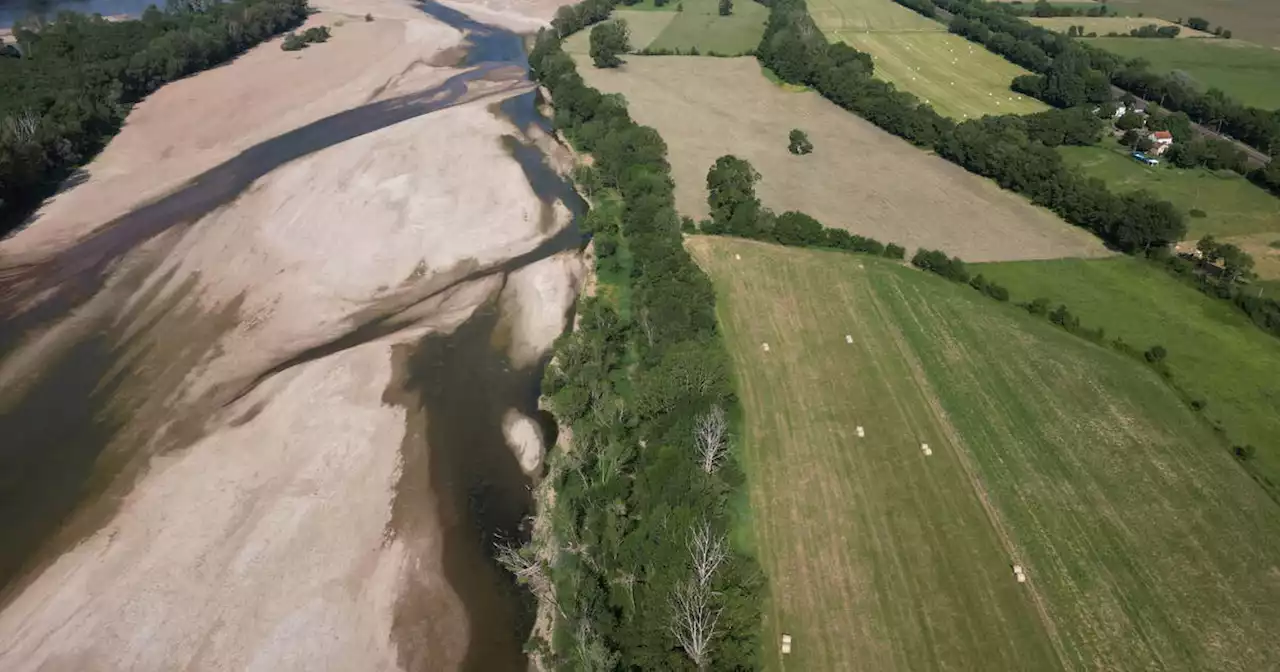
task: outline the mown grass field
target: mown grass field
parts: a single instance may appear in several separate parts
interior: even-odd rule
[[[738,444],[749,482],[755,547],[771,583],[765,623],[766,668],[800,670],[1275,669],[1280,646],[1270,634],[1280,621],[1280,519],[1278,507],[1259,490],[1151,370],[1108,349],[1094,346],[1008,305],[997,304],[966,288],[880,259],[772,246],[741,240],[694,237],[688,245],[716,284],[719,315],[733,358],[745,418]],[[793,653],[784,660],[776,647],[781,632],[793,635]],[[1009,570],[1014,561],[1026,566],[1030,582],[1019,586]]]
[[[757,59],[674,56],[631,56],[621,68],[595,69],[584,55],[574,56],[585,82],[605,93],[620,93],[628,100],[630,113],[638,123],[656,128],[667,143],[678,211],[699,221],[708,215],[706,175],[717,159],[729,153],[749,161],[762,176],[756,190],[764,205],[776,211],[801,210],[830,226],[913,248],[920,246],[945,250],[969,260],[1035,259],[1108,254],[1097,238],[991,182],[891,135],[812,92],[787,90],[767,80]],[[813,154],[799,157],[788,152],[788,133],[798,127],[806,132],[814,146]]]
[[[1154,17],[1116,16],[1114,17],[1025,17],[1029,22],[1056,32],[1066,33],[1071,26],[1083,26],[1084,34],[1095,33],[1102,38],[1113,32],[1126,37],[1131,30],[1138,29],[1148,25],[1154,25],[1158,27],[1177,26],[1174,22]],[[1196,38],[1214,38],[1213,34],[1199,31],[1183,26],[1178,26],[1181,32],[1173,39]],[[1137,38],[1146,41],[1162,41],[1168,38]]]
[[[946,32],[946,27],[941,23],[927,18],[890,0],[811,0],[808,4],[809,11],[819,29],[833,41],[836,33],[879,31],[890,32]]]
[[[630,40],[633,51],[639,51],[652,43],[655,38],[665,30],[675,16],[675,12],[632,10],[615,10],[610,21],[626,20],[630,33]],[[563,47],[568,54],[589,54],[590,46],[590,29],[577,32],[565,39]]]
[[[674,17],[661,33],[648,45],[651,49],[688,50],[695,47],[703,54],[714,52],[726,55],[739,55],[754,49],[760,42],[769,13],[768,8],[752,0],[738,0],[734,2],[732,15],[726,16],[718,15],[718,0],[676,0],[683,5],[683,10],[674,13]]]
[[[1246,105],[1273,110],[1280,109],[1280,50],[1254,45],[1234,39],[1187,40],[1106,38],[1088,39],[1089,43],[1128,58],[1143,58],[1150,62],[1154,71],[1180,74],[1191,79],[1202,91],[1215,86]]]
[[[1186,216],[1189,239],[1197,239],[1206,233],[1222,237],[1280,231],[1280,200],[1237,174],[1224,171],[1220,173],[1202,169],[1179,169],[1166,163],[1153,167],[1145,166],[1132,159],[1128,151],[1113,141],[1105,140],[1103,145],[1087,147],[1063,147],[1059,150],[1068,163],[1079,166],[1087,175],[1105,180],[1112,190],[1120,192],[1145,189],[1170,202]],[[1193,208],[1205,212],[1205,217],[1192,217],[1189,213]]]
[[[1178,383],[1195,397],[1209,401],[1204,416],[1221,422],[1235,443],[1255,445],[1259,451],[1252,466],[1274,483],[1280,484],[1280,340],[1261,332],[1230,304],[1209,298],[1169,277],[1163,270],[1129,257],[1104,260],[1063,260],[1028,263],[980,264],[972,269],[1006,286],[1017,300],[1027,301],[1042,296],[1066,305],[1087,327],[1104,327],[1109,338],[1119,337],[1143,350],[1158,343],[1168,349],[1168,364]]]
[[[990,114],[1028,114],[1049,109],[1046,105],[1035,99],[1010,90],[1012,79],[1028,71],[958,36],[946,33],[837,32],[838,38],[873,57],[877,76],[892,82],[900,89],[912,93],[935,108],[939,113],[956,119],[975,118]]]

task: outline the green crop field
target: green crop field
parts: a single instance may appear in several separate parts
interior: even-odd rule
[[[717,0],[677,0],[671,4],[683,5],[683,10],[674,13],[674,17],[661,33],[648,46],[652,49],[680,50],[685,51],[695,47],[703,54],[714,52],[729,55],[741,54],[754,49],[759,44],[769,12],[768,8],[752,0],[735,0],[731,16],[719,16]]]
[[[1251,466],[1273,483],[1280,484],[1280,340],[1260,331],[1230,304],[1207,297],[1167,275],[1162,269],[1129,257],[1103,260],[1064,260],[973,265],[973,269],[1006,286],[1018,301],[1042,296],[1067,305],[1087,327],[1104,327],[1109,338],[1119,337],[1143,349],[1158,344],[1167,348],[1169,365],[1178,383],[1194,397],[1209,402],[1204,414],[1208,419],[1220,421],[1234,442],[1255,445],[1259,451]],[[1219,450],[1206,444],[1206,450]]]
[[[1206,233],[1221,237],[1280,231],[1280,200],[1237,174],[1226,172],[1217,173],[1204,169],[1180,169],[1167,164],[1151,167],[1139,163],[1131,158],[1126,150],[1108,139],[1102,146],[1084,147],[1063,147],[1059,149],[1066,161],[1079,167],[1088,175],[1104,180],[1113,191],[1120,192],[1145,189],[1170,202],[1187,216],[1188,239],[1197,239]],[[1205,212],[1205,217],[1190,217],[1192,208]]]
[[[839,32],[839,38],[873,57],[877,76],[892,82],[900,89],[912,93],[935,108],[939,113],[957,119],[980,117],[987,114],[1027,114],[1049,109],[1036,99],[1011,91],[1010,86],[1012,79],[1028,71],[958,36],[946,33]]]
[[[1242,103],[1264,109],[1280,109],[1280,50],[1254,45],[1234,39],[1178,40],[1114,38],[1088,39],[1091,44],[1128,58],[1143,58],[1151,63],[1153,70],[1180,74],[1190,79],[1203,91],[1215,86]]]
[[[1221,450],[1207,450],[1214,441],[1149,370],[941,280],[871,259],[770,247],[741,241],[698,239],[691,245],[722,296],[721,317],[733,349],[748,423],[743,447],[751,482],[757,542],[773,584],[769,633],[791,632],[799,645],[786,666],[795,669],[917,669],[947,666],[957,669],[1051,669],[1041,650],[1047,632],[1071,668],[1137,669],[1155,664],[1174,669],[1262,669],[1274,661],[1274,650],[1257,648],[1262,624],[1275,622],[1274,597],[1254,599],[1275,559],[1275,546],[1250,541],[1277,513]],[[985,492],[1010,542],[1007,553],[1029,566],[1028,603],[1007,599],[1008,565],[984,576],[985,565],[1005,561],[972,550],[991,543],[981,496]],[[1027,619],[1030,605],[1042,627],[1000,632]],[[935,454],[923,458],[917,442],[928,440]],[[868,439],[858,442],[852,427],[864,423]],[[1192,505],[1196,516],[1178,515]]]
[[[771,582],[765,625],[766,669],[835,670],[1274,669],[1280,662],[1280,642],[1270,635],[1280,620],[1280,510],[1233,461],[1211,433],[1147,366],[1071,335],[1011,305],[999,305],[969,289],[881,259],[780,247],[739,240],[697,237],[689,245],[716,287],[718,313],[733,359],[744,416],[739,445],[750,489],[753,545]],[[793,652],[784,659],[776,647],[782,632],[793,636]],[[1028,583],[1016,583],[1010,567],[1025,565]]]
[[[818,27],[828,38],[834,40],[837,33],[842,35],[855,32],[881,31],[888,32],[946,32],[946,25],[927,18],[890,0],[810,0],[807,4],[810,13]]]

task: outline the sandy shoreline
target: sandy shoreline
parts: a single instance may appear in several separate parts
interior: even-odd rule
[[[115,421],[93,462],[99,498],[81,507],[46,551],[41,568],[10,584],[0,609],[0,669],[453,669],[462,665],[477,627],[444,575],[439,516],[451,506],[417,492],[412,527],[395,528],[391,517],[410,465],[402,452],[433,422],[391,395],[403,376],[398,349],[455,329],[483,305],[499,306],[502,352],[520,367],[540,360],[560,333],[581,281],[580,255],[564,252],[505,273],[504,262],[535,249],[569,221],[562,207],[548,229],[547,210],[502,139],[522,133],[492,108],[494,99],[531,90],[531,85],[500,79],[472,84],[490,96],[372,131],[286,164],[259,179],[235,200],[192,223],[167,231],[116,261],[97,294],[68,318],[51,322],[0,361],[0,413],[12,411],[53,383],[42,378],[83,352],[91,336],[105,348],[82,384],[57,381],[57,394]],[[106,223],[264,140],[344,109],[436,86],[454,74],[461,34],[405,3],[388,0],[325,0],[310,21],[336,26],[332,42],[292,54],[268,42],[226,66],[165,87],[135,109],[124,130],[88,168],[89,180],[47,203],[34,225],[0,244],[0,265],[50,260]],[[557,4],[495,4],[475,13],[512,26],[548,20]],[[539,440],[525,424],[516,437],[522,463],[536,465]],[[420,614],[409,639],[396,635],[405,613]],[[406,612],[402,602],[411,584],[418,611]]]

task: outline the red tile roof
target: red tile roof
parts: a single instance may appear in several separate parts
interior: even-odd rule
[[[1167,131],[1156,131],[1151,135],[1157,140],[1172,140],[1173,138],[1171,132]]]

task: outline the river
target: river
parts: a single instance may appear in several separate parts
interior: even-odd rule
[[[531,511],[530,483],[503,436],[502,417],[512,409],[539,421],[549,443],[554,441],[554,425],[536,409],[544,360],[519,368],[502,351],[498,306],[490,300],[451,335],[433,335],[396,348],[397,373],[383,400],[407,409],[404,459],[391,525],[407,535],[417,497],[433,497],[443,517],[445,578],[462,600],[472,626],[463,668],[478,670],[524,669],[522,646],[532,625],[532,602],[491,559],[494,538],[525,537],[524,521]],[[296,159],[411,118],[452,107],[464,99],[467,84],[502,68],[528,69],[523,36],[474,21],[457,11],[428,1],[422,11],[468,35],[467,69],[434,89],[371,104],[330,116],[266,141],[209,170],[167,196],[116,219],[50,260],[6,271],[0,285],[0,361],[19,352],[26,335],[59,323],[97,294],[109,278],[126,272],[117,269],[119,259],[165,231],[188,225],[238,197],[258,179]],[[119,333],[104,322],[46,367],[16,399],[0,397],[0,435],[6,438],[0,461],[0,583],[0,605],[6,604],[22,586],[15,580],[75,540],[50,544],[69,515],[106,491],[131,456],[103,455],[124,421],[106,410],[127,369],[115,356],[123,342],[139,335]],[[557,200],[574,213],[574,223],[529,252],[437,285],[420,301],[478,277],[496,273],[507,274],[555,254],[582,248],[575,217],[585,206],[569,183],[549,167],[540,148],[511,136],[507,147],[549,213]],[[277,373],[385,336],[397,329],[395,317],[410,305],[371,306],[344,336],[307,350],[270,369],[231,396],[237,399]],[[496,108],[518,128],[550,129],[531,92],[509,98]],[[421,634],[414,627],[420,605],[411,593],[397,603],[395,636],[403,652]],[[126,278],[119,306],[124,311],[130,285]],[[35,296],[44,297],[35,311],[23,308]]]

